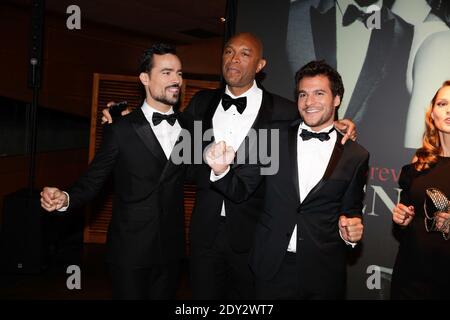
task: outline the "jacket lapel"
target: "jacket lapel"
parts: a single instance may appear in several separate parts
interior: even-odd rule
[[[166,164],[167,160],[163,150],[156,137],[150,125],[144,115],[140,108],[135,111],[135,116],[132,121],[132,125],[134,129],[142,141],[149,151],[153,154],[160,164],[164,166]]]
[[[272,120],[273,110],[273,99],[271,95],[265,90],[261,88],[263,92],[262,100],[260,110],[259,108],[258,114],[251,128],[258,129],[267,127],[267,124]]]
[[[162,171],[160,178],[160,182],[162,182],[165,178],[170,177],[173,173],[177,171],[185,165],[181,164],[175,164],[172,159],[174,155],[174,150],[177,150],[177,145],[182,142],[181,136],[179,136],[175,144],[169,159],[166,163]],[[182,154],[179,155],[182,157]],[[183,151],[184,150],[180,151],[183,152]]]
[[[307,202],[310,197],[314,196],[314,194],[318,193],[323,186],[327,181],[334,171],[342,156],[343,152],[343,146],[341,142],[343,136],[339,133],[337,131],[337,136],[335,145],[326,169],[324,174],[320,181],[318,182],[308,194],[306,198],[305,198],[303,202]]]
[[[176,141],[173,149],[169,159],[166,163],[160,177],[160,183],[164,179],[171,176],[175,172],[182,168],[184,164],[176,164],[173,162],[173,158],[175,155],[174,151],[178,152],[177,146],[183,141],[182,136],[183,130],[187,130],[187,132],[192,133],[193,128],[192,127],[193,123],[193,119],[189,118],[187,114],[180,113],[177,119],[178,123],[179,123],[182,130]],[[183,157],[184,150],[182,148],[180,154],[176,154],[176,156]],[[192,144],[189,145],[192,151]],[[189,160],[192,161],[192,158]],[[191,135],[191,139],[193,138]]]
[[[240,145],[237,151],[238,159],[238,163],[242,163],[242,160],[245,160],[245,163],[248,163],[250,154],[258,155],[258,142],[262,134],[258,129],[262,129],[264,128],[268,129],[268,125],[272,119],[273,109],[273,100],[270,94],[269,94],[263,89],[263,94],[261,104],[257,115],[249,131],[243,141]],[[245,155],[244,159],[239,159],[243,156],[240,155]],[[252,134],[256,132],[256,137]],[[233,166],[237,165],[235,163]]]
[[[225,88],[224,87],[216,90],[212,97],[207,101],[204,102],[208,107],[204,113],[202,119],[202,137],[207,130],[213,130],[213,118],[216,111],[218,107],[224,92]],[[214,132],[212,132],[213,134],[210,141],[202,141],[202,150],[204,150],[208,147],[210,143],[215,141]]]
[[[216,91],[212,97],[212,99],[208,102],[207,103],[209,106],[204,115],[203,120],[203,127],[204,131],[205,131],[212,128],[213,127],[212,120],[215,113],[218,107],[222,97],[225,90],[225,88],[221,88],[216,90]]]

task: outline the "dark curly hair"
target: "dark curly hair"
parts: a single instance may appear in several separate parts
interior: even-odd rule
[[[330,66],[323,60],[317,61],[312,61],[308,63],[301,68],[297,71],[295,76],[296,98],[298,98],[298,85],[301,80],[306,77],[314,77],[319,75],[323,75],[327,77],[330,83],[330,88],[334,97],[336,96],[340,96],[341,102],[344,94],[344,88],[341,76],[335,69]]]
[[[145,50],[145,51],[141,59],[140,64],[139,73],[146,72],[144,73],[150,72],[153,66],[153,56],[154,54],[161,55],[168,54],[172,54],[176,55],[176,50],[174,46],[164,43],[154,43],[149,49]]]

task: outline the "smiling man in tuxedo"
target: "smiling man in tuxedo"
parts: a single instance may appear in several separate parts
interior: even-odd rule
[[[298,120],[288,127],[280,126],[279,154],[280,170],[274,175],[265,176],[265,189],[263,205],[256,229],[255,244],[250,257],[251,268],[255,275],[257,297],[264,299],[339,299],[345,297],[346,263],[346,244],[353,246],[361,239],[363,228],[361,221],[365,185],[367,177],[369,153],[354,141],[347,141],[343,146],[340,142],[342,137],[333,127],[334,115],[343,97],[344,89],[340,75],[323,61],[313,61],[301,68],[296,75],[298,98],[298,110],[303,120]],[[214,188],[230,199],[238,203],[246,200],[260,184],[263,178],[260,173],[261,166],[239,165],[230,166],[235,152],[223,142],[218,142],[207,151],[206,158],[216,178],[212,178]]]
[[[182,82],[182,66],[173,46],[157,43],[145,52],[142,59],[139,78],[146,91],[146,98],[142,106],[104,129],[104,136],[101,145],[87,171],[75,184],[64,192],[57,188],[45,187],[41,194],[41,205],[47,211],[65,211],[87,203],[99,192],[110,173],[114,172],[115,197],[113,201],[113,211],[107,238],[107,260],[112,279],[113,299],[171,299],[175,297],[179,275],[179,263],[184,254],[184,225],[183,192],[185,165],[174,165],[172,151],[182,130],[192,122],[186,120],[187,114],[180,116],[174,112],[173,107],[179,99]]]
[[[194,299],[251,299],[255,297],[254,277],[249,267],[248,261],[250,249],[253,247],[256,224],[259,218],[264,197],[264,189],[261,185],[244,201],[234,202],[210,186],[211,168],[205,163],[196,166],[197,194],[190,227],[191,258],[191,281]],[[267,62],[263,57],[263,46],[259,38],[250,33],[243,32],[233,36],[224,47],[222,58],[222,73],[227,86],[214,90],[202,90],[193,97],[185,111],[203,123],[203,130],[213,129],[215,141],[224,141],[235,150],[246,155],[246,164],[249,158],[245,140],[250,130],[266,129],[275,121],[293,121],[299,117],[294,103],[277,95],[270,93],[256,82],[255,77],[264,67]],[[353,136],[354,126],[351,121],[343,120],[336,124],[342,130],[347,130],[348,136]]]

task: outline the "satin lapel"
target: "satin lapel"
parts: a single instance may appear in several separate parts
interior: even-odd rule
[[[132,125],[134,129],[149,151],[157,158],[161,165],[166,165],[167,159],[162,148],[157,139],[150,125],[144,115],[141,109],[137,109],[135,118],[132,121]]]
[[[225,90],[224,88],[216,90],[216,91],[213,95],[210,101],[206,101],[206,104],[208,104],[208,107],[204,114],[202,121],[203,121],[203,130],[205,131],[212,128],[213,126],[212,120],[215,113],[219,105],[219,103]]]
[[[368,106],[368,102],[374,91],[378,89],[378,85],[387,75],[386,65],[390,56],[389,52],[391,51],[394,40],[394,35],[395,19],[393,15],[389,13],[387,8],[382,7],[382,25],[381,29],[373,29],[371,35],[367,52],[362,69],[355,87],[345,114],[345,118],[350,118],[357,123],[361,121]]]
[[[291,126],[288,130],[288,147],[290,162],[292,182],[294,185],[294,189],[296,190],[296,194],[298,198],[298,203],[300,203],[299,183],[298,168],[297,149],[298,129],[300,122],[296,125]]]
[[[225,89],[221,88],[222,89],[217,89],[216,91],[211,98],[211,99],[201,102],[204,103],[208,106],[202,117],[202,136],[206,131],[210,129],[212,130],[213,128],[213,117],[218,107]],[[213,134],[210,141],[203,141],[202,144],[202,150],[205,150],[212,141],[213,143],[215,139]]]
[[[262,99],[261,106],[255,119],[247,135],[242,142],[239,147],[237,153],[238,157],[242,157],[242,155],[245,155],[245,163],[248,163],[250,153],[254,152],[257,161],[258,146],[258,142],[260,137],[260,133],[258,129],[267,128],[272,118],[273,110],[273,99],[271,95],[264,90]],[[238,158],[238,163],[242,163],[242,159]],[[256,137],[252,134],[256,132]],[[233,167],[237,164],[235,163],[232,167]],[[253,129],[253,133],[249,133],[252,131]],[[268,144],[270,142],[267,140]]]
[[[181,136],[179,136],[175,144],[169,159],[166,163],[161,174],[160,178],[160,182],[167,177],[170,177],[173,173],[177,171],[184,166],[182,165],[184,164],[176,164],[173,162],[174,150],[176,150],[178,145],[182,142]],[[178,156],[182,157],[184,155],[180,154],[176,156]],[[180,122],[180,124],[183,130],[183,127]],[[183,150],[180,151],[183,152]]]
[[[268,92],[263,89],[263,95],[260,110],[259,108],[258,114],[253,124],[252,123],[252,128],[256,129],[265,128],[269,124],[272,119],[273,111],[273,97]]]
[[[328,165],[322,178],[313,188],[306,197],[303,202],[305,202],[316,193],[320,191],[320,190],[327,181],[331,175],[334,171],[342,156],[343,150],[343,145],[341,144],[342,136],[341,134],[337,133],[337,137],[335,145],[333,149]]]
[[[181,149],[181,152],[178,152],[178,146],[183,141],[182,136],[183,130],[187,130],[189,133],[192,132],[192,119],[186,118],[185,114],[181,113],[177,119],[180,125],[182,130],[179,137],[178,137],[171,154],[169,159],[166,163],[161,175],[160,181],[167,177],[169,177],[175,172],[182,168],[184,164],[175,164],[173,161],[173,157],[175,156],[174,151],[177,151],[176,156],[183,158],[184,149]],[[185,147],[192,148],[192,144],[188,144],[190,145]],[[192,161],[192,158],[189,160]],[[191,135],[191,139],[193,138]]]
[[[336,25],[335,27],[336,19],[336,7],[332,6],[330,9],[323,13],[320,12],[318,8],[312,7],[310,9],[310,15],[313,38],[316,60],[325,59],[328,64],[335,68],[337,67],[336,48]]]

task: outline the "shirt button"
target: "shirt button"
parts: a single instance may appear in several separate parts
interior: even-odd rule
[[[298,207],[296,210],[296,212],[300,214],[301,213],[302,213],[301,207]]]

